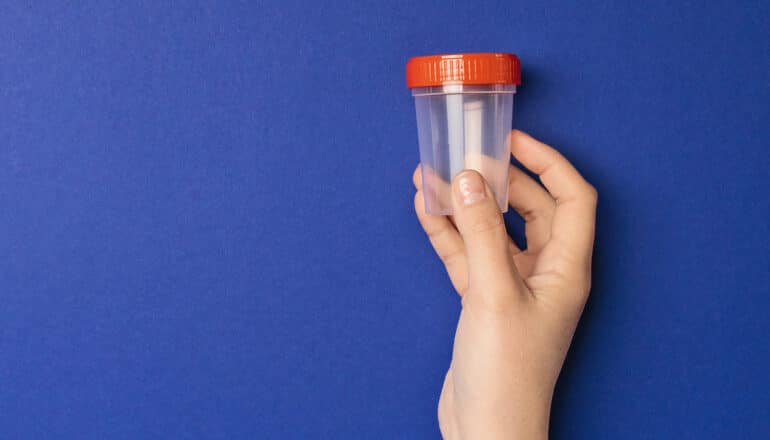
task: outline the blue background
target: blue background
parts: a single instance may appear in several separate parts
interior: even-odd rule
[[[404,64],[411,55],[466,51],[510,51],[519,54],[525,70],[512,124],[561,149],[600,191],[594,289],[555,395],[552,438],[742,438],[770,438],[770,177],[770,3],[756,1],[652,2],[311,2],[284,0],[255,2],[30,2],[4,2],[0,14],[0,437],[9,438],[438,438],[435,406],[450,354],[459,303],[413,214],[411,173],[418,161],[414,105],[404,83]],[[521,222],[509,216],[511,233],[521,237]]]

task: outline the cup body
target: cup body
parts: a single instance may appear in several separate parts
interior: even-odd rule
[[[415,99],[420,156],[426,213],[438,215],[452,215],[451,182],[453,177],[463,170],[469,169],[477,171],[485,178],[501,211],[507,211],[508,174],[510,162],[510,133],[512,120],[513,98],[517,87],[512,84],[470,85],[455,84],[429,87],[412,88],[412,93]]]

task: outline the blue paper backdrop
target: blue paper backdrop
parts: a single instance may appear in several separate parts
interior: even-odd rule
[[[770,439],[770,153],[770,3],[765,1],[441,2],[315,2],[284,0],[248,2],[5,2],[0,10],[0,438],[438,438],[435,405],[448,361],[459,304],[412,211],[411,173],[418,161],[413,103],[404,83],[404,62],[411,55],[465,51],[509,51],[518,53],[525,67],[513,124],[560,148],[600,191],[594,289],[555,396],[551,436],[556,439],[639,438]],[[520,223],[510,217],[512,231],[520,234]]]

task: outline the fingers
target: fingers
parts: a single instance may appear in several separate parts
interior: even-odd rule
[[[501,213],[492,193],[483,178],[476,171],[466,170],[457,175],[452,181],[452,195],[456,226],[464,242],[467,261],[469,283],[471,287],[476,283],[485,287],[478,292],[496,302],[506,296],[512,296],[511,285],[521,290],[521,284],[512,261],[509,249],[509,241]]]
[[[537,182],[517,167],[511,166],[509,172],[508,195],[508,201],[510,205],[525,221],[525,232],[527,243],[527,249],[529,253],[535,253],[544,247],[551,237],[551,224],[556,204],[550,194]]]
[[[413,180],[418,191],[415,195],[414,201],[416,214],[434,249],[443,263],[457,292],[462,295],[467,288],[467,263],[463,241],[455,227],[447,217],[430,215],[426,213],[425,208],[424,194],[422,190],[420,168],[418,167],[413,176]]]
[[[559,152],[520,131],[514,130],[511,134],[511,152],[518,161],[527,168],[538,175],[546,188],[554,198],[555,204],[551,229],[551,239],[560,243],[566,253],[580,262],[589,264],[594,238],[594,229],[597,192]]]
[[[418,164],[413,173],[412,179],[415,187],[418,191],[422,189],[422,180],[421,165]]]

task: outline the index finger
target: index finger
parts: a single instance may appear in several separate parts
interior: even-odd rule
[[[581,262],[589,264],[594,240],[595,216],[597,200],[597,192],[558,151],[520,131],[512,130],[510,142],[512,154],[521,164],[539,176],[541,181],[556,201],[556,207],[552,223],[551,239],[560,242],[566,251]]]

